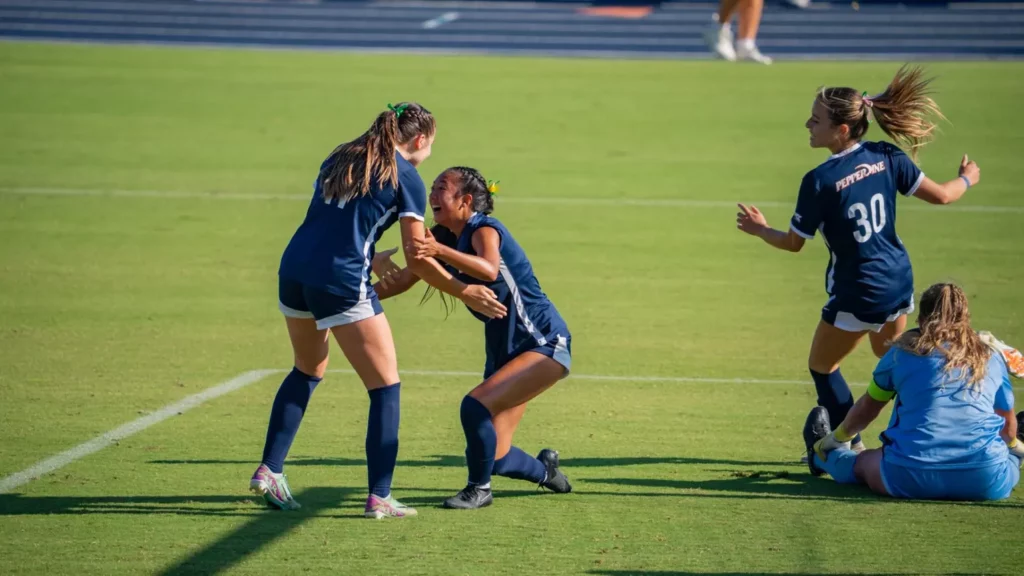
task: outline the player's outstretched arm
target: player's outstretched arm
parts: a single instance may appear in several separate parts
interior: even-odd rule
[[[977,184],[980,180],[980,169],[976,163],[969,160],[968,156],[964,155],[960,164],[957,178],[943,183],[938,183],[925,176],[914,195],[919,198],[931,204],[942,205],[953,203],[960,199],[969,188]]]
[[[751,235],[759,237],[773,247],[792,252],[799,252],[805,244],[805,239],[791,229],[787,231],[778,230],[770,227],[762,213],[754,205],[748,206],[741,203],[737,205],[741,211],[737,213],[737,228],[742,231]]]

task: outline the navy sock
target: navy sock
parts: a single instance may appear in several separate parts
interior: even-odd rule
[[[368,423],[365,447],[366,451],[369,491],[378,497],[386,497],[390,495],[392,480],[397,458],[399,443],[398,439],[400,415],[400,382],[396,384],[368,391],[370,400]]]
[[[282,473],[284,461],[300,425],[310,398],[317,385],[322,379],[305,374],[294,367],[283,381],[274,400],[267,432],[262,461],[273,473]]]
[[[485,485],[489,484],[495,456],[497,437],[492,421],[492,415],[484,405],[474,398],[468,395],[463,398],[460,410],[460,416],[467,442],[466,455],[468,470],[468,483],[475,485]]]
[[[517,447],[512,446],[509,452],[503,457],[494,461],[492,473],[499,476],[522,480],[526,480],[536,483],[544,481],[546,474],[546,466],[535,457],[529,455]]]
[[[818,396],[817,403],[828,411],[830,422],[833,429],[838,427],[854,404],[852,393],[839,368],[830,374],[823,374],[810,369]],[[854,444],[862,441],[859,434],[851,440]]]

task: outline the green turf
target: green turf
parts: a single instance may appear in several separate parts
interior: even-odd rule
[[[534,486],[498,478],[493,508],[457,514],[436,507],[465,481],[457,403],[475,377],[408,376],[404,379],[402,441],[395,495],[421,509],[419,519],[376,523],[360,519],[365,479],[362,450],[366,395],[352,375],[332,374],[318,390],[291,455],[289,478],[304,510],[291,514],[263,511],[244,492],[259,452],[278,375],[213,401],[0,497],[0,556],[5,574],[286,573],[403,574],[1018,573],[1023,495],[992,505],[891,502],[808,475],[799,464],[799,428],[814,396],[811,385],[652,383],[629,377],[656,376],[805,380],[806,350],[823,301],[825,250],[816,240],[800,256],[776,252],[735,230],[731,208],[535,202],[541,198],[794,201],[800,177],[824,157],[806,146],[805,120],[815,87],[836,82],[879,91],[896,64],[785,64],[761,68],[716,63],[343,55],[320,53],[0,44],[0,477],[252,368],[289,368],[290,351],[275,300],[277,259],[302,214],[318,162],[336,144],[359,133],[385,104],[402,99],[422,100],[440,119],[435,154],[420,170],[427,181],[449,164],[471,164],[502,183],[497,212],[530,254],[542,284],[571,325],[577,374],[624,376],[614,381],[570,379],[533,402],[516,440],[527,451],[557,447],[577,492],[564,496],[534,494]],[[934,178],[951,178],[964,151],[982,164],[984,181],[959,206],[1010,206],[1017,212],[929,210],[918,200],[902,200],[898,228],[913,257],[918,288],[951,278],[968,287],[976,326],[1023,344],[1020,190],[1024,120],[1016,111],[1024,84],[1021,64],[936,64],[938,100],[951,121],[921,163]],[[418,292],[387,303],[403,370],[481,370],[481,327],[462,310],[445,321],[436,300],[419,308]],[[210,193],[207,197],[66,196],[27,189]],[[866,382],[874,360],[865,346],[844,365],[849,380]],[[789,209],[765,208],[771,223],[785,225]],[[338,353],[332,368],[348,368]]]

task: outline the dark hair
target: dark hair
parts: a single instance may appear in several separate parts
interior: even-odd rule
[[[951,283],[940,283],[930,287],[922,294],[918,319],[919,330],[909,331],[897,338],[895,345],[903,350],[924,356],[937,352],[945,358],[944,372],[948,374],[955,369],[962,369],[968,380],[968,386],[974,388],[984,377],[991,352],[971,326],[967,298],[961,287]]]
[[[463,196],[468,195],[472,196],[472,207],[475,212],[490,214],[494,211],[494,204],[492,187],[479,171],[473,168],[461,166],[455,166],[447,169],[441,173],[442,177],[452,174],[458,176],[458,193]],[[452,231],[442,225],[435,225],[431,227],[431,232],[437,242],[453,249],[457,248],[458,238]],[[440,293],[442,305],[445,310],[445,317],[449,316],[456,308],[455,297]],[[421,300],[421,305],[431,298],[436,290],[428,286]]]
[[[882,93],[873,97],[867,97],[850,87],[828,87],[820,89],[817,98],[828,110],[830,120],[834,125],[849,125],[851,139],[858,140],[866,134],[870,125],[869,119],[872,115],[881,129],[895,142],[906,150],[912,158],[916,158],[918,150],[930,141],[937,126],[931,117],[944,118],[938,106],[930,96],[932,92],[929,88],[932,79],[925,78],[923,68],[903,65]]]
[[[398,173],[395,152],[396,146],[407,143],[420,135],[432,136],[436,129],[435,119],[427,109],[416,103],[401,103],[379,114],[369,129],[355,140],[339,145],[328,157],[334,161],[321,173],[323,197],[327,202],[336,198],[347,199],[368,194],[374,186],[386,185],[397,186]]]
[[[491,214],[494,209],[493,193],[488,183],[479,171],[473,168],[461,166],[455,166],[445,170],[441,175],[454,174],[458,176],[458,190],[461,195],[471,195],[473,211],[485,214]]]

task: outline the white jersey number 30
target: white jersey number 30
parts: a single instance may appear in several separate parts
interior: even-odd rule
[[[856,203],[850,206],[848,212],[848,217],[852,219],[856,219],[856,224],[859,229],[854,231],[853,235],[856,241],[860,243],[867,242],[871,237],[873,233],[879,233],[884,227],[886,223],[886,216],[884,204],[884,198],[882,194],[878,193],[871,197],[870,202],[870,222],[868,208],[862,203]]]

